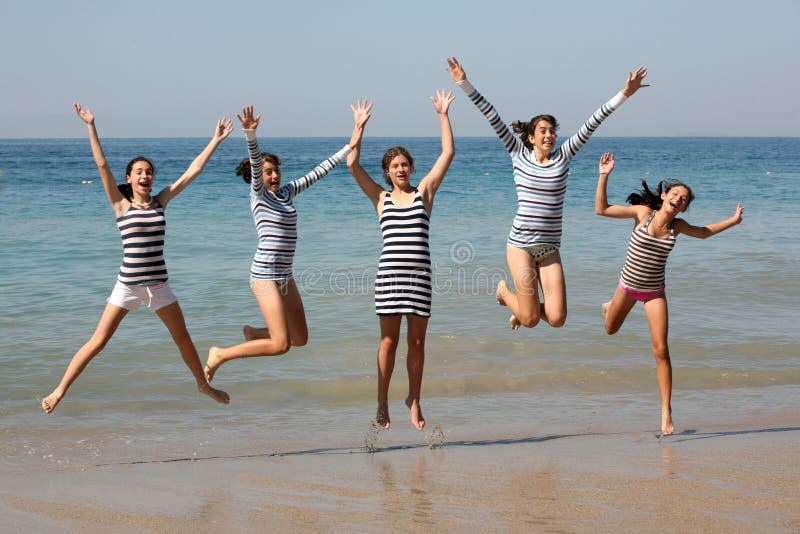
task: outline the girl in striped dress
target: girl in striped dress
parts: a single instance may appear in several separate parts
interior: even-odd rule
[[[167,272],[163,254],[166,224],[164,212],[169,202],[194,180],[201,173],[218,146],[232,131],[232,122],[224,118],[217,121],[212,139],[179,179],[152,196],[155,168],[147,158],[139,157],[131,160],[126,169],[126,183],[117,186],[101,146],[92,112],[76,102],[73,107],[88,128],[91,148],[105,191],[116,216],[123,243],[124,256],[117,281],[96,329],[90,340],[74,355],[61,381],[54,391],[42,400],[41,405],[46,413],[52,412],[74,382],[93,358],[103,349],[129,311],[135,311],[142,302],[156,313],[166,326],[197,383],[199,391],[222,403],[230,402],[227,393],[213,388],[208,384],[196,349],[187,329],[181,309],[167,282]]]
[[[461,64],[454,58],[448,58],[448,71],[453,79],[485,116],[511,156],[519,206],[507,240],[507,262],[517,293],[511,292],[504,279],[498,283],[496,295],[499,304],[509,307],[512,313],[509,321],[514,331],[520,326],[533,327],[542,319],[552,326],[559,327],[564,324],[567,314],[566,288],[559,250],[561,243],[563,205],[571,161],[605,119],[640,88],[648,86],[642,83],[648,71],[641,67],[629,74],[624,88],[594,113],[574,135],[556,147],[558,123],[552,115],[539,115],[526,122],[518,121],[512,124],[513,131],[507,127],[493,107],[470,83]],[[541,289],[542,303],[538,297]]]
[[[607,198],[607,182],[615,164],[613,154],[606,153],[601,156],[595,203],[596,213],[607,217],[635,219],[634,225],[619,282],[611,301],[602,305],[605,316],[605,328],[608,334],[616,333],[637,301],[642,301],[651,332],[653,354],[657,365],[657,377],[662,403],[661,433],[666,436],[675,432],[671,414],[672,370],[667,340],[668,314],[665,290],[665,268],[668,255],[674,246],[678,234],[704,239],[741,223],[744,205],[738,204],[734,215],[727,219],[700,227],[689,224],[676,216],[686,210],[694,197],[690,187],[678,182],[661,182],[656,191],[652,193],[644,180],[642,190],[629,196],[627,200],[631,206],[609,205]]]
[[[382,159],[384,178],[391,190],[387,191],[373,179],[360,165],[360,144],[364,126],[369,119],[372,103],[360,100],[353,109],[358,136],[348,159],[348,167],[359,186],[369,199],[377,213],[383,237],[383,246],[375,282],[375,302],[381,333],[378,355],[378,402],[376,423],[385,428],[389,428],[388,392],[395,361],[402,317],[406,316],[408,349],[407,364],[409,392],[405,402],[410,412],[411,423],[420,431],[426,426],[420,404],[421,386],[424,363],[424,345],[430,311],[432,286],[428,236],[429,222],[435,195],[445,176],[455,153],[453,136],[448,114],[449,107],[454,98],[452,92],[438,91],[432,100],[440,123],[442,150],[434,165],[416,187],[409,182],[414,171],[414,160],[404,147],[394,147],[387,150]]]
[[[210,382],[221,364],[233,359],[258,356],[277,356],[285,353],[293,346],[302,346],[307,343],[308,333],[303,303],[297,286],[293,278],[292,268],[297,238],[297,212],[292,199],[324,177],[345,159],[355,142],[357,124],[350,142],[337,152],[326,159],[305,176],[285,184],[281,183],[280,159],[276,155],[260,151],[256,135],[261,116],[254,116],[253,106],[246,106],[239,117],[248,145],[248,156],[239,165],[236,172],[250,187],[251,209],[258,236],[258,245],[250,269],[250,286],[261,310],[266,327],[243,326],[245,342],[229,347],[211,347],[204,372]]]

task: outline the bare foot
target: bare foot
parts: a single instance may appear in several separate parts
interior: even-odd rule
[[[219,367],[223,362],[219,354],[220,350],[218,347],[212,347],[209,349],[207,361],[204,368],[205,377],[208,382],[212,381],[215,373]]]
[[[605,303],[601,305],[603,315],[606,315],[611,304],[611,301]]]
[[[269,332],[267,328],[262,328],[252,327],[249,325],[245,325],[242,330],[245,340],[250,341],[258,339],[265,339],[269,338]]]
[[[213,388],[210,384],[206,383],[198,386],[198,390],[202,393],[207,395],[218,402],[224,404],[228,404],[230,401],[229,395],[224,391]]]
[[[521,324],[521,323],[517,317],[513,314],[512,314],[509,319],[509,323],[512,329],[516,331],[520,328]]]
[[[674,425],[671,416],[671,409],[667,408],[662,408],[662,417],[661,434],[662,436],[674,434],[675,430]]]
[[[60,401],[63,395],[54,391],[50,395],[41,400],[41,405],[44,411],[48,414],[52,412],[56,407]]]
[[[499,305],[506,306],[506,301],[505,303],[504,297],[508,291],[507,284],[505,280],[499,280],[496,291],[496,299]]]
[[[406,404],[410,411],[411,421],[415,428],[421,431],[425,426],[425,420],[422,414],[420,404],[418,399],[406,398]]]
[[[375,423],[384,428],[389,429],[391,424],[389,414],[388,408],[388,404],[379,403],[377,410]]]

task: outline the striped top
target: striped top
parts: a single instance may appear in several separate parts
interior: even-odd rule
[[[262,159],[256,136],[256,130],[245,130],[252,175],[250,198],[252,211],[258,237],[258,244],[251,266],[250,273],[252,278],[267,280],[284,280],[292,277],[292,267],[297,238],[297,212],[292,202],[293,198],[329,173],[339,163],[344,160],[351,150],[348,144],[304,176],[282,186],[276,194],[268,190],[263,182]]]
[[[146,210],[131,205],[127,212],[115,220],[120,231],[124,254],[123,261],[118,274],[118,281],[127,285],[150,285],[167,281],[168,275],[163,253],[164,248],[166,225],[164,210],[154,197],[152,206]]]
[[[649,234],[648,228],[656,213],[655,209],[645,224],[632,232],[628,247],[626,259],[620,277],[620,282],[625,286],[631,289],[641,291],[655,291],[665,288],[665,269],[668,256],[677,240],[674,231],[674,219],[670,227],[670,235],[666,238],[659,238]]]
[[[602,122],[628,98],[620,92],[595,112],[574,135],[570,137],[551,153],[547,164],[540,164],[536,161],[533,150],[526,147],[519,138],[506,126],[493,106],[465,79],[458,83],[471,100],[485,116],[505,146],[511,157],[518,201],[518,208],[506,244],[517,247],[525,247],[538,244],[549,244],[559,247],[561,242],[563,205],[566,192],[570,162]]]
[[[379,219],[383,240],[383,245],[375,281],[375,305],[377,315],[400,315],[411,314],[430,317],[432,285],[431,280],[431,265],[429,249],[429,214],[425,208],[419,191],[415,189],[415,196],[412,203],[406,207],[397,207],[392,200],[390,191],[385,194],[382,210]]]

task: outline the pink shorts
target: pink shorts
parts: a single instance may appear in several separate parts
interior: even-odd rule
[[[665,289],[664,287],[660,288],[656,290],[648,291],[642,291],[630,288],[626,286],[620,281],[619,284],[619,288],[627,295],[631,297],[640,302],[645,302],[654,298],[664,295]]]
[[[150,310],[156,311],[177,301],[177,297],[172,291],[167,282],[163,282],[151,285],[127,285],[117,281],[107,302],[129,311],[136,311],[139,307],[141,303],[145,303]]]

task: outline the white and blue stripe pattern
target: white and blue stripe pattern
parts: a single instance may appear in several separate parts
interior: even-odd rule
[[[516,135],[508,128],[494,108],[468,81],[458,83],[471,100],[485,116],[511,156],[518,200],[518,207],[506,244],[517,247],[524,247],[540,244],[548,244],[561,247],[563,206],[567,187],[570,162],[604,120],[627,99],[621,92],[597,110],[582,126],[577,133],[569,138],[550,154],[550,161],[544,165],[536,162],[532,148],[528,149]]]
[[[432,287],[431,278],[431,265],[429,247],[429,215],[423,204],[420,194],[417,190],[413,202],[407,207],[396,207],[391,198],[391,193],[386,193],[379,221],[383,238],[383,245],[375,281],[375,305],[377,315],[404,315],[411,314],[426,317],[430,317]]]
[[[627,251],[626,260],[620,275],[620,280],[626,287],[640,291],[656,291],[665,287],[665,271],[667,259],[676,242],[676,237],[674,233],[674,220],[670,227],[670,235],[666,238],[659,238],[649,234],[648,227],[657,211],[653,211],[645,224],[632,232]]]
[[[257,142],[255,130],[245,130],[252,175],[250,199],[252,211],[258,237],[257,249],[252,262],[250,272],[252,278],[266,280],[284,280],[292,278],[292,268],[297,239],[297,212],[292,202],[293,198],[329,173],[346,157],[350,150],[348,145],[324,161],[303,177],[285,184],[275,194],[266,188],[263,181],[262,160],[261,153]]]
[[[167,281],[168,275],[163,253],[165,240],[166,223],[163,208],[154,200],[154,206],[148,209],[139,209],[132,205],[125,214],[117,218],[116,222],[121,234],[124,254],[123,260],[118,276],[120,282],[127,285],[148,285]]]

